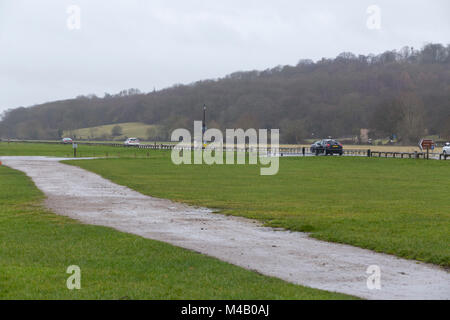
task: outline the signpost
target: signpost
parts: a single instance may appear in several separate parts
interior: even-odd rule
[[[73,143],[74,157],[75,158],[76,158],[77,150],[77,144],[75,143]]]
[[[429,139],[421,139],[420,143],[419,141],[419,146],[423,152],[424,149],[428,150],[427,151],[427,159],[429,159],[429,149],[434,150],[435,146],[435,142],[433,140]]]

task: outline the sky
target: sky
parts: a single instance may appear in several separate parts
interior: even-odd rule
[[[428,42],[450,44],[450,0],[395,0],[344,0],[340,1],[262,0],[11,0],[0,0],[0,113],[6,109],[93,94],[102,97],[106,92],[112,94],[128,88],[137,88],[144,92],[162,89],[177,84],[188,84],[199,80],[220,78],[235,71],[262,70],[280,65],[296,65],[300,59],[319,60],[323,57],[333,58],[343,51],[358,54],[376,54],[406,46],[420,48]]]

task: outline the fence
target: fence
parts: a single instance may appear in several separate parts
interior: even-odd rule
[[[258,152],[264,154],[269,154],[282,156],[310,156],[315,155],[310,152],[309,148],[302,147],[292,148],[282,147],[274,148],[270,147],[248,146],[242,147],[232,146],[234,147],[223,146],[223,152],[242,152],[253,153]],[[372,151],[369,149],[343,149],[343,155],[352,156],[356,156],[394,158],[423,159],[427,159],[427,152],[405,152],[383,151]],[[80,145],[101,146],[107,146],[121,148],[131,148],[157,150],[187,150],[191,151],[204,149],[203,147],[195,148],[189,145],[183,146],[172,144],[143,144],[136,146],[125,146],[124,144],[116,143],[94,142],[75,142]],[[58,141],[46,141],[24,140],[0,140],[4,142],[17,143],[33,143],[56,144],[62,144]],[[433,159],[446,160],[450,157],[450,155],[431,152],[429,152],[428,157]]]
[[[387,157],[398,158],[421,159],[419,158],[425,159],[430,158],[442,160],[442,159],[446,160],[448,155],[436,153],[416,152],[411,153],[405,152],[397,152],[371,151],[371,156],[374,157],[378,156],[379,157]]]

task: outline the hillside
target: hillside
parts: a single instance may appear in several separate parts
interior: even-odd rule
[[[113,140],[122,141],[129,137],[146,138],[151,131],[148,130],[156,130],[155,126],[137,122],[132,122],[128,123],[124,123],[98,126],[88,128],[84,128],[72,130],[66,130],[62,133],[64,137],[73,137],[79,140]],[[120,127],[120,131],[113,135],[113,130],[116,126]]]
[[[135,89],[125,90],[116,95],[106,94],[101,98],[94,96],[82,96],[70,100],[51,102],[31,107],[8,110],[0,123],[0,137],[36,139],[55,139],[61,137],[65,131],[121,123],[138,122],[159,126],[149,132],[147,138],[157,140],[166,140],[173,129],[181,127],[191,129],[194,120],[201,120],[203,103],[208,106],[208,127],[227,128],[280,128],[282,143],[298,143],[308,138],[320,136],[357,136],[362,128],[370,129],[369,137],[382,138],[394,134],[404,143],[416,143],[418,138],[424,135],[450,136],[450,45],[430,44],[419,50],[405,48],[367,56],[343,53],[334,59],[323,59],[319,61],[302,60],[295,66],[281,66],[262,71],[237,72],[220,79],[200,81],[189,85],[178,85],[160,91],[144,94]]]

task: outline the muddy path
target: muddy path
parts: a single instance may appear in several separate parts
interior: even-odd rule
[[[246,219],[215,214],[205,208],[196,208],[185,205],[143,195],[126,187],[118,185],[95,174],[79,168],[59,163],[62,159],[38,157],[0,157],[1,161],[7,166],[25,172],[47,196],[46,204],[53,212],[76,219],[84,223],[106,226],[122,231],[165,242],[202,253],[239,266],[294,283],[325,290],[345,293],[369,299],[450,299],[450,273],[436,266],[398,258],[393,256],[345,245],[330,243],[309,238],[307,233],[280,231],[261,226],[258,222]],[[381,290],[370,290],[367,286],[367,268],[373,264],[381,268]]]

